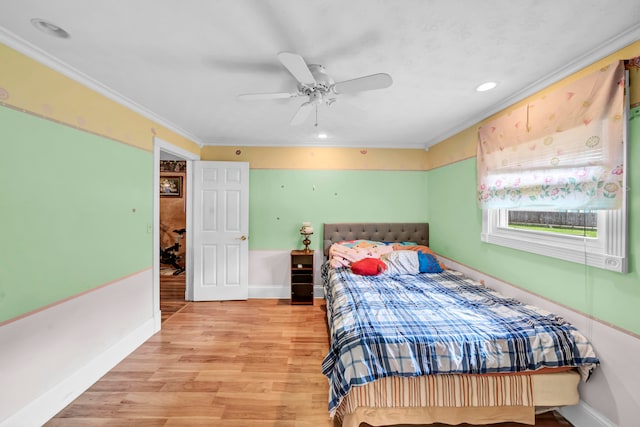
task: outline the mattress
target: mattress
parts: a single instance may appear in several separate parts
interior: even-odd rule
[[[331,260],[322,267],[330,338],[330,349],[323,363],[323,372],[330,381],[329,411],[336,421],[348,426],[366,422],[372,425],[430,423],[436,422],[485,424],[508,421],[534,424],[535,408],[576,404],[579,400],[577,386],[580,379],[587,380],[599,361],[588,339],[567,322],[553,314],[503,296],[451,270],[431,274],[389,269],[393,274],[362,276],[353,274],[349,267],[341,266],[345,261],[352,264],[363,257],[387,257],[388,248],[368,248],[395,242],[410,245],[413,238],[428,249],[428,223],[325,224],[325,252]],[[351,241],[341,244],[354,249],[340,248],[337,259],[331,259],[330,246],[336,242],[359,238],[374,239],[363,243]]]

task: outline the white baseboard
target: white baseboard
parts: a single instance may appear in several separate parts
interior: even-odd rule
[[[249,299],[286,299],[290,298],[290,285],[273,285],[269,286],[261,285],[249,285],[248,294]]]
[[[16,427],[41,426],[74,400],[127,356],[154,334],[154,319],[149,320],[83,367],[43,394],[16,413],[0,423],[0,427]]]
[[[160,331],[161,330],[162,314],[160,310],[159,309],[155,311],[153,318],[153,334]]]
[[[249,250],[249,288],[248,297],[252,299],[289,299],[291,290],[290,283],[290,250]],[[314,255],[315,259],[314,262],[315,266],[314,277],[315,284],[314,289],[314,297],[321,297],[323,295],[320,277],[320,268],[323,256],[320,251],[315,251]]]
[[[568,406],[559,408],[558,412],[573,425],[576,427],[616,427],[616,425],[600,414],[581,400],[578,405]]]

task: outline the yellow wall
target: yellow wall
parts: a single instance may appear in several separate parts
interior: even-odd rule
[[[463,131],[444,140],[430,148],[428,155],[428,169],[432,169],[476,156],[477,132],[479,127],[498,116],[505,114],[535,99],[542,98],[548,93],[558,88],[581,78],[604,66],[616,61],[629,59],[640,56],[640,41],[638,41],[567,77],[537,93],[493,115]],[[640,102],[640,84],[636,83],[631,89],[631,104],[634,105]],[[635,71],[636,75],[640,76],[639,72]]]
[[[186,150],[201,155],[202,160],[235,161],[248,161],[253,169],[381,170],[403,170],[410,171],[429,170],[474,157],[476,153],[477,131],[478,127],[497,116],[506,113],[563,85],[580,78],[598,68],[620,59],[628,59],[640,55],[640,45],[639,41],[550,86],[544,90],[450,137],[431,147],[428,152],[418,149],[395,149],[306,147],[206,146],[201,149],[196,143],[59,73],[0,43],[0,61],[2,68],[0,79],[0,104],[27,112],[147,150],[151,150],[154,135]],[[632,87],[632,104],[640,101],[640,84]]]
[[[249,162],[252,169],[294,169],[317,170],[393,170],[416,171],[425,170],[427,163],[427,153],[420,149],[376,149],[354,148],[306,147],[255,147],[205,146],[201,152],[201,158],[205,160]]]
[[[0,104],[39,116],[146,150],[152,150],[154,135],[193,153],[198,153],[200,149],[196,143],[133,111],[71,79],[0,43]]]

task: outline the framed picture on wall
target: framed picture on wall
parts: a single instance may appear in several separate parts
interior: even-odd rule
[[[160,197],[182,197],[183,176],[160,176]]]

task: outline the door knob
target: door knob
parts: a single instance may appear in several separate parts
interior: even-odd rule
[[[244,241],[247,240],[247,237],[244,235],[240,237],[240,240]]]

